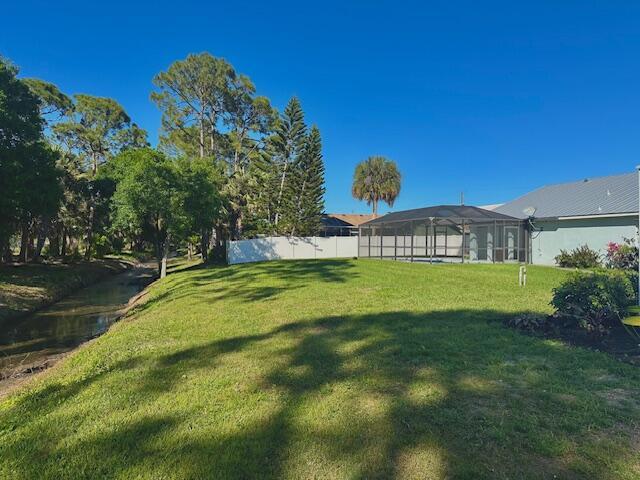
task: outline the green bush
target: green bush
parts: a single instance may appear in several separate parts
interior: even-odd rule
[[[102,258],[110,252],[110,246],[108,238],[104,235],[96,235],[94,239],[93,250],[94,256],[97,258]]]
[[[504,321],[505,326],[516,329],[530,332],[547,330],[550,325],[548,320],[548,316],[535,313],[525,313],[514,317],[509,318]]]
[[[625,313],[628,306],[634,301],[634,289],[628,276],[623,272],[615,270],[610,271],[578,272],[574,274],[553,290],[553,297],[551,303],[556,309],[555,317],[563,321],[565,326],[582,328],[594,336],[606,335]]]
[[[561,250],[559,255],[554,258],[558,266],[568,268],[595,268],[601,266],[601,256],[597,251],[590,249],[586,244],[569,252]]]

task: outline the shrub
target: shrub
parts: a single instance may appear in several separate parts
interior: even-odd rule
[[[539,331],[548,329],[549,325],[548,316],[534,313],[526,313],[513,317],[509,318],[504,321],[505,326],[519,330],[528,331],[528,332]]]
[[[620,243],[610,242],[607,246],[607,251],[605,255],[605,259],[607,267],[620,269],[637,271],[638,267],[638,249],[635,240],[627,238],[624,238],[624,242]]]
[[[603,271],[579,272],[574,274],[553,290],[553,297],[551,303],[556,309],[556,317],[564,321],[565,326],[573,326],[584,329],[593,336],[600,336],[608,334],[612,326],[616,324],[625,313],[628,306],[634,299],[634,290],[629,278],[623,271]]]
[[[105,235],[96,235],[94,240],[93,251],[96,258],[102,258],[109,253],[110,247],[108,239]]]
[[[555,258],[556,263],[561,267],[570,268],[595,268],[601,266],[601,256],[597,251],[590,249],[586,244],[569,252],[562,250],[560,252]]]

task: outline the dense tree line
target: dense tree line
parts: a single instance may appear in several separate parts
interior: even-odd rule
[[[69,96],[44,80],[19,78],[17,67],[0,58],[0,249],[2,261],[32,261],[44,256],[89,258],[128,249],[133,252],[152,251],[157,256],[161,273],[166,266],[166,256],[172,248],[185,247],[190,254],[200,250],[204,259],[223,255],[224,241],[261,235],[313,235],[319,230],[324,198],[324,168],[319,128],[307,125],[299,99],[293,97],[280,115],[267,98],[257,95],[253,83],[224,60],[203,52],[175,62],[153,78],[155,89],[151,96],[163,115],[159,147],[150,149],[146,132],[133,122],[122,106],[112,99],[82,94]]]

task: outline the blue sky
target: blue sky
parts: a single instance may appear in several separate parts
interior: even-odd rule
[[[3,4],[3,26],[0,30],[0,52],[21,67],[22,74],[52,81],[68,93],[85,93],[116,98],[136,122],[148,130],[155,143],[161,115],[149,99],[154,74],[191,52],[209,51],[230,61],[238,71],[250,76],[261,93],[281,109],[292,94],[300,97],[308,120],[321,128],[327,172],[326,211],[367,212],[368,206],[351,198],[350,185],[355,164],[370,155],[380,154],[396,160],[403,175],[402,192],[393,210],[459,201],[460,190],[465,192],[466,203],[480,205],[508,200],[544,184],[631,171],[640,160],[640,3],[636,2],[424,2],[200,2],[37,2],[23,0]]]

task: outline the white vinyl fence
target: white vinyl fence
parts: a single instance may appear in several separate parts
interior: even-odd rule
[[[234,264],[281,259],[310,259],[358,257],[358,237],[337,237],[267,237],[245,240],[229,241],[227,247],[227,260],[230,265]]]

